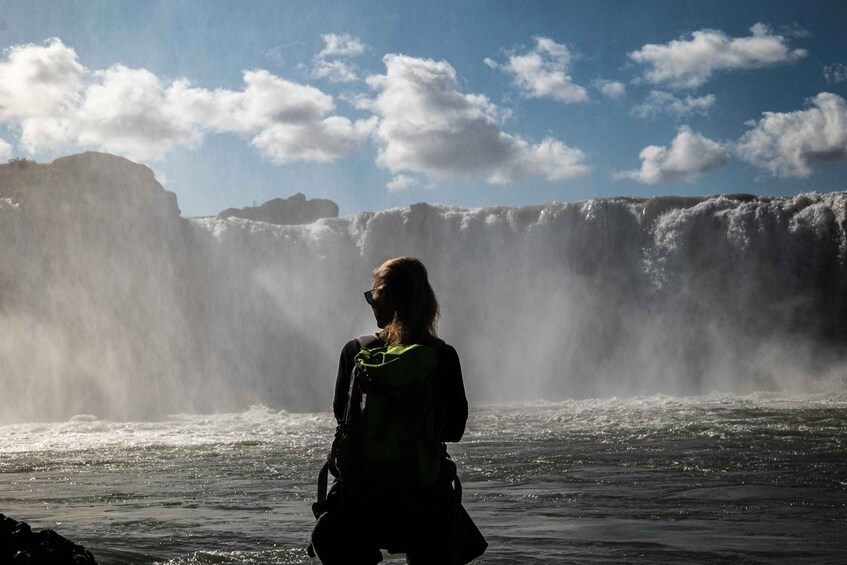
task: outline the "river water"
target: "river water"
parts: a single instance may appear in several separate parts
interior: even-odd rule
[[[478,563],[845,563],[847,550],[847,393],[796,397],[766,394],[680,398],[657,396],[643,398],[490,405],[473,409],[464,440],[449,450],[458,463],[465,490],[465,504],[491,545]],[[0,511],[37,529],[51,528],[92,550],[100,563],[219,564],[317,563],[306,556],[305,547],[313,520],[310,511],[316,475],[329,445],[333,427],[329,413],[294,414],[257,406],[240,413],[212,415],[178,415],[151,422],[109,422],[82,414],[62,423],[0,425]],[[403,563],[402,556],[385,556],[388,563]]]

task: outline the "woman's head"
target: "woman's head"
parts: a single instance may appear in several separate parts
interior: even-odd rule
[[[380,336],[387,344],[406,343],[414,343],[436,335],[436,321],[439,310],[438,303],[429,282],[426,268],[418,258],[404,256],[388,260],[378,267],[373,273],[374,302],[372,306],[378,326],[383,329]]]

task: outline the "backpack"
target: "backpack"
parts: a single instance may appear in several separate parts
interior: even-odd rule
[[[485,551],[487,543],[461,504],[462,489],[454,464],[448,457],[436,423],[433,389],[433,371],[437,362],[437,350],[444,342],[440,341],[433,347],[418,345],[383,346],[375,336],[357,337],[361,350],[354,358],[343,421],[337,426],[331,452],[318,477],[317,501],[312,505],[313,514],[318,521],[328,509],[327,494],[329,472],[342,479],[344,488],[361,486],[380,489],[411,489],[433,485],[437,478],[448,481],[451,490],[452,552],[450,563],[468,563]],[[311,542],[306,551],[311,558],[317,557]]]
[[[328,463],[330,471],[350,486],[383,489],[413,489],[431,486],[438,476],[442,453],[442,446],[436,424],[433,390],[433,372],[437,363],[437,349],[424,345],[383,345],[373,335],[356,339],[361,347],[354,360],[343,421],[338,425]]]

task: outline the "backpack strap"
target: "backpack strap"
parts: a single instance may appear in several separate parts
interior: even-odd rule
[[[362,336],[355,338],[361,349],[367,349],[375,347],[382,343],[381,339],[375,334],[370,334]]]
[[[326,507],[327,494],[328,484],[329,462],[326,462],[323,466],[318,476],[317,495],[317,502],[312,505],[312,509],[316,519],[320,517]]]
[[[313,506],[313,512],[317,519],[324,510],[327,498],[328,484],[328,476],[331,471],[334,476],[338,476],[332,465],[332,461],[334,457],[335,443],[333,441],[333,448],[329,455],[328,459],[321,469],[318,476],[317,495],[317,501]],[[374,347],[382,343],[378,336],[374,334],[369,334],[355,338],[361,349],[370,348]]]
[[[317,520],[327,509],[327,501],[329,474],[331,473],[335,476],[338,476],[332,464],[336,445],[333,441],[333,446],[327,460],[322,467],[318,475],[317,486],[317,501],[312,504],[312,512]],[[355,338],[359,345],[360,349],[364,349],[376,347],[383,344],[377,334],[369,334]],[[307,548],[307,552],[310,557],[314,558],[316,555],[311,542]]]

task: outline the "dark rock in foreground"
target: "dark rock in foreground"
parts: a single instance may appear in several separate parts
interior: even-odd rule
[[[239,209],[232,208],[225,210],[218,214],[218,218],[222,219],[233,217],[281,225],[294,225],[311,223],[321,218],[337,217],[339,212],[338,206],[335,202],[325,199],[313,199],[307,200],[304,194],[297,193],[288,198],[278,198],[270,200],[257,207],[247,207]]]
[[[75,544],[52,530],[43,530],[39,532],[33,532],[28,524],[11,519],[0,514],[0,564],[53,565],[96,565],[96,561],[93,555],[82,546]]]

